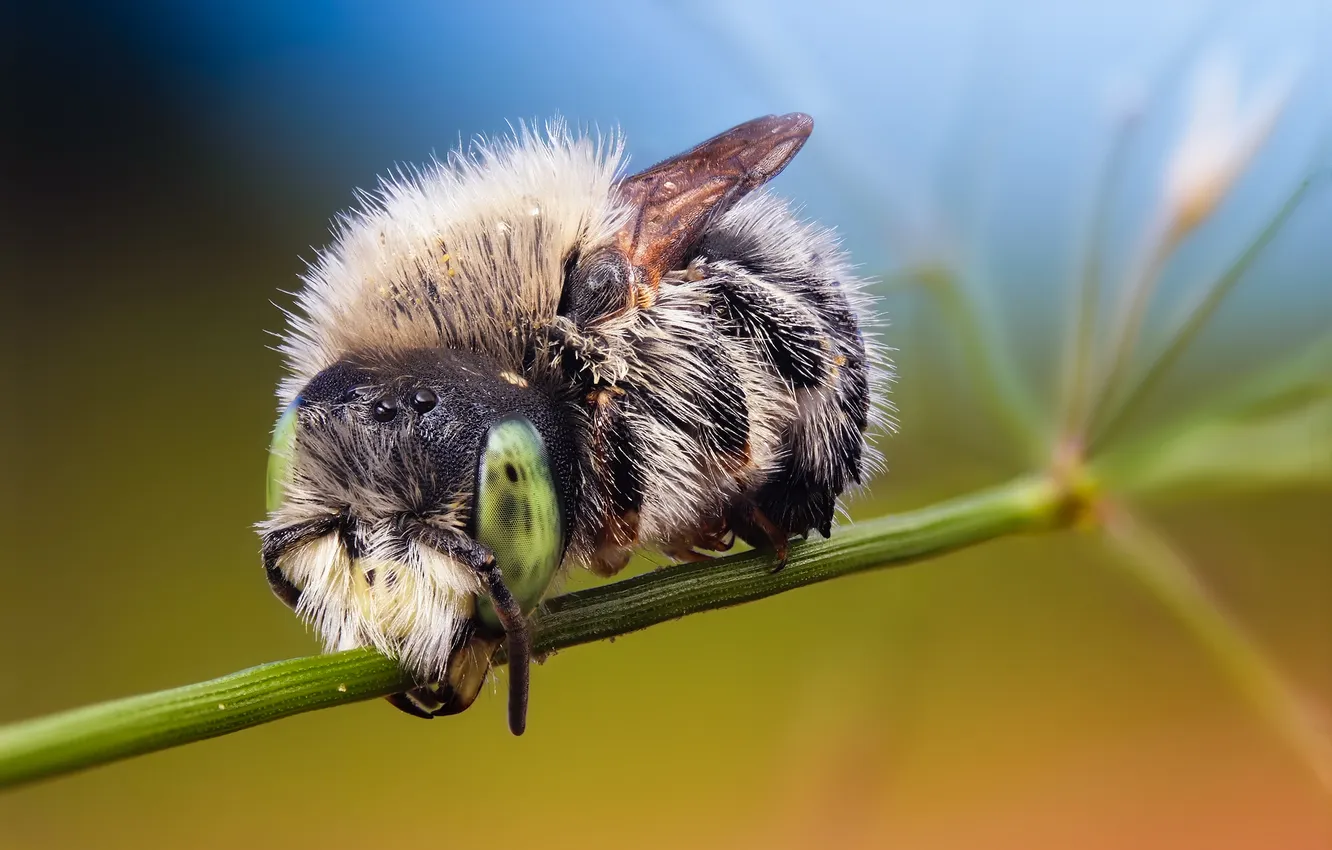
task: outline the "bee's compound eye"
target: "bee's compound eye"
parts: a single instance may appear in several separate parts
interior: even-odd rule
[[[511,417],[490,428],[479,462],[475,506],[477,540],[493,552],[506,585],[525,613],[533,609],[546,592],[563,556],[565,522],[556,484],[542,437],[526,418]],[[479,611],[483,619],[495,626],[498,620],[487,599],[479,602]]]
[[[419,414],[426,414],[435,408],[438,402],[438,398],[435,392],[427,388],[417,389],[410,399],[410,406]]]
[[[270,448],[267,475],[267,508],[269,512],[277,510],[284,503],[286,487],[291,474],[292,456],[295,446],[298,423],[298,409],[302,400],[298,397],[284,411],[276,423]]]
[[[385,397],[376,402],[372,411],[372,417],[378,422],[383,423],[387,423],[393,420],[397,415],[399,408],[397,400],[391,397]]]

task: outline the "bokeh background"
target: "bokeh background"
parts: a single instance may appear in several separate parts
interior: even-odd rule
[[[644,166],[754,115],[800,109],[816,116],[815,137],[775,186],[841,232],[866,273],[881,275],[898,367],[899,433],[881,443],[891,469],[852,510],[858,516],[909,509],[1024,470],[956,350],[957,329],[897,273],[937,262],[961,270],[1011,344],[1036,404],[1050,406],[1096,174],[1126,113],[1139,117],[1104,239],[1108,277],[1121,273],[1160,196],[1163,169],[1187,118],[1193,68],[1223,60],[1249,92],[1274,79],[1294,80],[1281,119],[1232,194],[1166,270],[1163,297],[1223,268],[1317,160],[1332,118],[1332,15],[1325,3],[1041,2],[336,3],[235,1],[32,5],[6,14],[3,303],[0,423],[0,722],[187,682],[314,650],[312,638],[268,592],[255,551],[279,359],[268,347],[303,264],[327,238],[330,218],[396,163],[418,162],[512,121],[561,114],[581,126],[624,129],[633,163]],[[868,574],[560,654],[535,671],[530,733],[510,739],[496,691],[460,717],[421,724],[377,701],[299,718],[0,795],[0,848],[70,847],[690,846],[1320,848],[1332,847],[1332,807],[1304,757],[1246,700],[1212,655],[1088,533],[1010,539],[906,569]],[[1289,681],[1318,706],[1332,705],[1332,487],[1307,481],[1253,492],[1196,487],[1140,506]],[[1263,255],[1138,424],[1145,429],[1332,328],[1332,201],[1315,193]]]

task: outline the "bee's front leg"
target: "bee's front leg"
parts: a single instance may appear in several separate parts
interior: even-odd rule
[[[537,329],[537,349],[569,379],[588,391],[599,386],[613,385],[624,369],[617,366],[617,359],[608,340],[598,332],[580,329],[572,319],[564,316],[557,316]]]
[[[262,545],[262,559],[269,585],[275,595],[293,611],[299,607],[303,588],[296,586],[283,570],[282,559],[284,555],[337,530],[341,522],[341,517],[331,516],[313,519],[291,526],[281,528],[265,533]]]
[[[468,626],[459,636],[449,661],[444,681],[422,684],[405,692],[389,695],[387,701],[404,712],[423,719],[457,714],[468,708],[477,698],[492,665],[492,660],[503,641],[502,637],[479,633],[474,627]]]

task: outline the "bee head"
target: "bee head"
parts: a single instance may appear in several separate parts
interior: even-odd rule
[[[552,400],[523,378],[478,355],[433,349],[393,357],[351,356],[318,372],[284,411],[275,430],[269,468],[269,517],[262,527],[265,564],[274,591],[316,627],[330,650],[372,645],[397,658],[426,682],[444,681],[454,690],[447,701],[453,712],[467,707],[478,692],[489,664],[449,664],[474,636],[493,647],[498,636],[508,637],[512,694],[519,690],[525,707],[525,659],[526,615],[545,593],[563,557],[576,487],[572,442]],[[522,726],[511,695],[510,726]]]

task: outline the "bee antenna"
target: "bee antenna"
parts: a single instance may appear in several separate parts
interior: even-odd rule
[[[532,638],[527,619],[518,602],[505,583],[498,562],[489,550],[465,538],[461,548],[458,541],[445,539],[436,529],[425,526],[416,528],[416,533],[427,544],[443,552],[448,552],[468,566],[483,582],[500,624],[505,631],[507,664],[510,672],[508,718],[509,730],[517,737],[525,732],[529,691]]]
[[[529,691],[532,645],[530,629],[519,604],[504,583],[500,570],[492,555],[480,571],[486,582],[491,602],[506,633],[506,655],[510,674],[508,712],[509,730],[517,737],[525,732]]]

